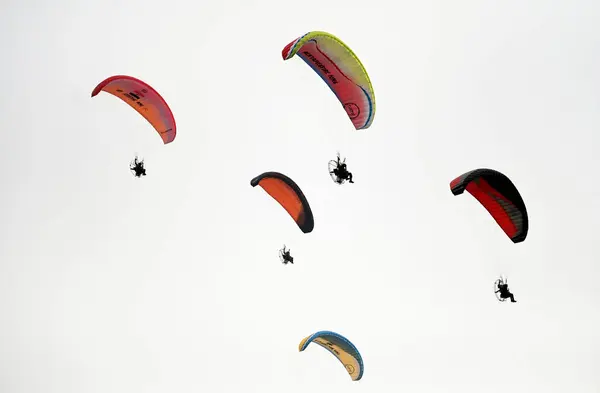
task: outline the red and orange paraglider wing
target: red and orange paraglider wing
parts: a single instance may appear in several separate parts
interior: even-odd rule
[[[91,95],[93,97],[102,91],[109,93],[121,99],[143,116],[156,130],[160,135],[164,143],[167,144],[173,141],[176,135],[176,125],[175,120],[170,108],[160,94],[145,82],[129,76],[117,75],[119,76],[113,76],[101,82],[93,91]]]
[[[451,191],[455,196],[463,193],[465,189],[482,204],[510,239],[515,243],[523,242],[526,239],[528,231],[528,216],[525,204],[519,192],[510,179],[500,172],[490,169],[477,169],[468,172],[454,179],[450,184]]]
[[[294,220],[303,232],[308,233],[312,231],[314,227],[314,220],[312,212],[307,200],[301,190],[296,183],[286,176],[280,173],[274,172],[266,172],[252,179],[251,184],[254,187],[258,185],[262,187],[265,191],[283,207]]]

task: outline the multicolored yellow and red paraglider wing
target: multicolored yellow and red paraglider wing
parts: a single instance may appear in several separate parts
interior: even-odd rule
[[[101,82],[93,91],[91,95],[93,97],[97,95],[100,91],[104,91],[113,95],[125,102],[143,116],[156,130],[160,135],[165,145],[171,142],[176,138],[176,123],[173,115],[169,107],[160,94],[145,82],[129,76],[117,75],[119,76],[113,76]]]
[[[286,176],[280,173],[274,172],[267,172],[258,176],[251,180],[252,187],[259,185],[287,211],[304,233],[308,233],[312,231],[314,227],[314,220],[312,212],[307,200],[301,190],[296,183]]]
[[[338,38],[326,32],[315,31],[306,34],[290,43],[282,50],[282,59],[287,60],[298,54],[327,84],[336,95],[357,130],[366,129],[372,124],[375,114],[375,100],[373,87],[366,70],[356,55]]]
[[[362,378],[364,367],[362,357],[357,349],[349,340],[337,333],[326,331],[321,331],[304,338],[299,345],[299,351],[301,352],[305,350],[311,342],[315,343],[326,349],[340,360],[353,381],[357,381]]]
[[[451,190],[454,195],[459,195],[463,193],[465,189],[483,205],[510,239],[515,243],[523,242],[526,238],[528,233],[528,216],[525,204],[519,192],[510,179],[500,172],[490,169],[475,169],[464,174],[453,180],[450,185]]]

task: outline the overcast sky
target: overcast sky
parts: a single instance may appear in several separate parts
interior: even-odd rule
[[[4,393],[151,393],[179,392],[336,393],[341,392],[594,393],[600,390],[599,198],[600,4],[597,0],[279,1],[2,0],[0,16],[1,73],[0,118],[1,229],[0,258],[0,390]],[[282,61],[281,50],[290,41],[311,30],[325,30],[343,39],[360,58],[371,76],[378,107],[370,129],[357,132],[328,86],[299,58]],[[529,212],[530,230],[526,242],[514,245],[471,195],[452,196],[448,183],[458,175],[478,167],[490,167],[508,175],[521,192]],[[123,102],[105,93],[89,98],[96,84],[114,74],[132,75],[151,84],[170,104],[179,126],[176,141],[165,146],[150,125]],[[304,235],[281,207],[261,189],[249,186],[251,178],[271,169],[288,175],[303,189],[315,215],[315,231]],[[361,351],[365,365],[363,380],[354,383],[337,360],[316,344],[298,354],[300,339],[319,330],[333,330],[349,338]],[[356,183],[336,187],[326,171],[337,150],[345,157]],[[497,303],[491,286],[499,274],[506,274],[518,303]],[[136,152],[146,159],[148,176],[136,180],[127,169]],[[295,265],[281,265],[276,253],[284,243],[292,249]]]

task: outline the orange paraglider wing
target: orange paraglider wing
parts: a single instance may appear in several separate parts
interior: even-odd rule
[[[266,172],[252,179],[251,184],[254,187],[259,185],[283,207],[294,220],[303,233],[308,233],[312,231],[314,227],[314,220],[312,212],[307,200],[301,190],[296,183],[286,176],[280,173],[274,172]]]
[[[176,123],[172,112],[167,103],[157,91],[143,81],[129,76],[117,75],[106,79],[96,86],[91,95],[93,97],[103,91],[111,94],[119,98],[126,103],[144,117],[155,129],[159,133],[165,145],[171,142],[176,138]]]

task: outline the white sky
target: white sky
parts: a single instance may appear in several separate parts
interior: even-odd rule
[[[598,392],[600,388],[600,293],[598,289],[599,172],[599,1],[463,1],[251,1],[29,1],[3,0],[0,15],[0,42],[2,50],[0,110],[2,194],[0,260],[0,391],[4,393],[336,392]],[[371,129],[358,133],[325,83],[298,57],[284,63],[280,52],[287,43],[310,30],[325,30],[340,37],[358,54],[372,78],[378,109]],[[451,196],[449,181],[476,167],[493,167],[510,177],[521,191],[531,217],[528,240],[515,246],[472,196]],[[89,98],[98,81],[115,74],[132,75],[150,83],[168,100],[178,122],[177,140],[166,147],[147,122],[124,103],[105,93]],[[269,169],[287,174],[303,189],[315,214],[315,230],[306,236],[275,201],[249,181]],[[298,341],[317,330],[334,330],[353,340],[366,362],[363,380],[353,383],[337,359],[315,345],[298,354]],[[357,182],[337,187],[327,175],[327,162],[340,150]],[[501,272],[507,275],[518,304],[498,303],[491,284]],[[135,180],[127,168],[136,152],[147,160],[148,177]],[[284,243],[291,247],[296,264],[283,266],[276,253]]]

